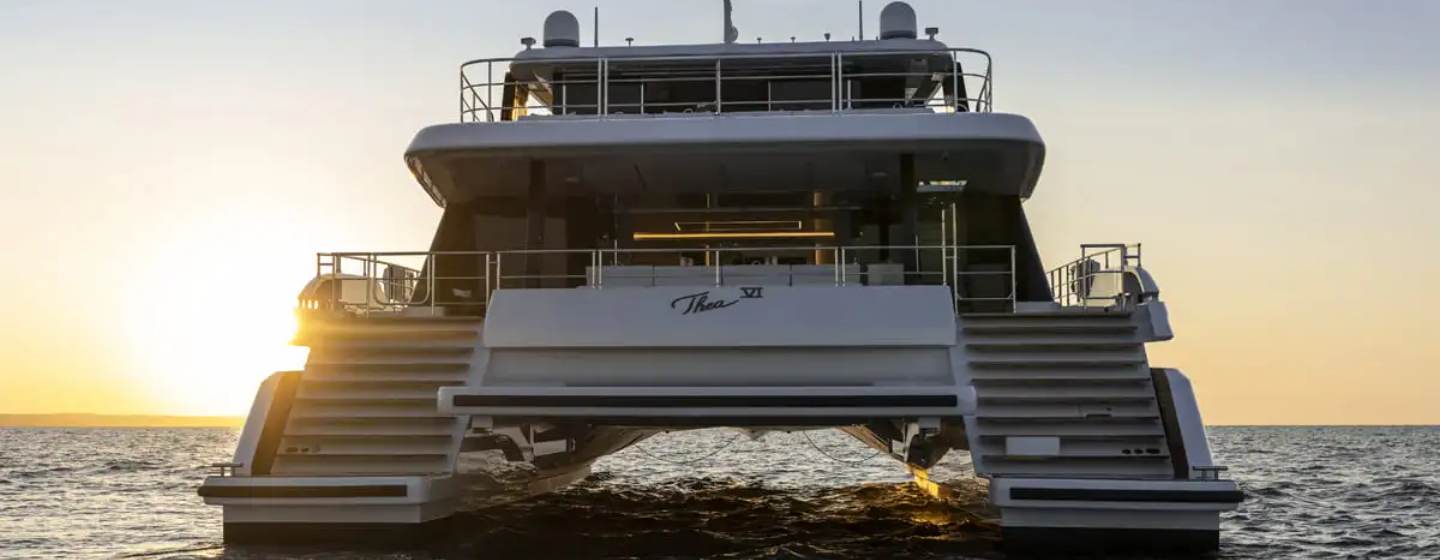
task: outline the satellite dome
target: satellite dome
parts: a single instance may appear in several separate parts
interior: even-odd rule
[[[915,12],[911,6],[904,2],[896,1],[885,6],[880,15],[880,39],[917,39],[917,21]]]
[[[543,27],[543,47],[580,47],[580,34],[579,23],[576,17],[568,11],[560,10],[552,13],[545,19]]]

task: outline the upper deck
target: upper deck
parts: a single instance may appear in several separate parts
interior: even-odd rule
[[[894,187],[875,184],[876,178],[900,177],[899,156],[911,158],[916,181],[967,185],[971,191],[1029,197],[1044,160],[1044,144],[1033,124],[1023,116],[994,113],[992,59],[984,50],[951,47],[933,39],[908,37],[855,41],[584,47],[576,40],[528,48],[511,57],[471,60],[460,66],[458,123],[430,126],[419,132],[407,150],[406,160],[418,181],[440,205],[513,191],[531,180],[516,174],[538,162],[568,178],[564,189],[591,192],[691,189],[783,190],[789,188],[855,190]]]
[[[876,109],[907,109],[941,113],[993,111],[992,61],[989,54],[979,49],[949,47],[932,39],[901,39],[862,41],[681,45],[632,47],[556,47],[528,49],[513,57],[472,60],[461,65],[459,116],[460,122],[504,122],[547,117],[605,117],[625,115],[683,115],[749,112],[812,112],[853,113]]]

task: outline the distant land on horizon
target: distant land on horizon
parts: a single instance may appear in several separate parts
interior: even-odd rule
[[[0,414],[0,427],[193,427],[224,427],[237,428],[242,426],[245,418],[233,416],[186,416],[164,415],[122,415],[75,413],[53,413],[51,414]]]

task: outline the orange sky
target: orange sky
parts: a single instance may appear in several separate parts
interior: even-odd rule
[[[123,6],[102,2],[0,4],[0,252],[8,316],[0,330],[0,413],[54,412],[244,414],[260,378],[303,362],[303,349],[287,347],[295,294],[313,272],[316,250],[407,250],[426,247],[439,213],[406,172],[400,155],[416,129],[455,119],[455,70],[463,59],[510,54],[553,7],[579,13],[588,38],[590,3],[441,2],[395,6],[277,2],[216,5],[155,1]],[[1138,241],[1171,309],[1177,341],[1151,346],[1152,363],[1181,368],[1195,380],[1208,421],[1215,423],[1440,423],[1436,312],[1440,312],[1440,260],[1432,246],[1440,237],[1433,210],[1440,206],[1440,111],[1431,98],[1440,84],[1440,40],[1426,25],[1440,18],[1433,3],[1231,2],[1221,7],[1183,2],[973,3],[916,0],[922,26],[939,25],[950,44],[986,48],[996,56],[996,109],[1030,115],[1048,142],[1048,168],[1027,208],[1047,265],[1074,258],[1079,242]],[[718,32],[718,7],[605,0],[605,42],[709,42]],[[736,21],[744,37],[843,36],[853,28],[853,9],[818,0],[772,3],[736,0]],[[479,17],[503,5],[510,19]]]

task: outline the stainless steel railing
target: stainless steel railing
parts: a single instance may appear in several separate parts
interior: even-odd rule
[[[935,50],[858,52],[743,54],[668,56],[619,56],[552,59],[495,58],[467,61],[460,66],[459,118],[461,122],[494,122],[514,119],[524,114],[560,115],[581,114],[600,116],[651,113],[720,113],[728,107],[751,111],[802,110],[838,112],[877,107],[924,108],[939,112],[993,112],[993,84],[992,57],[982,49],[948,48]],[[920,79],[934,86],[928,98],[868,96],[854,89],[857,80],[883,77]],[[868,58],[938,55],[948,60],[948,69],[939,72],[929,69],[914,71],[846,71],[846,67]],[[673,84],[714,84],[712,98],[682,101],[647,101],[646,90],[650,85]],[[515,63],[585,68],[586,75],[557,78],[506,78]],[[828,93],[806,98],[776,97],[775,84],[822,81],[828,82]],[[765,98],[725,98],[726,84],[765,82]],[[635,88],[635,101],[616,101],[612,88]],[[551,93],[548,101],[521,92],[519,104],[505,98],[513,92],[542,91]],[[665,70],[648,69],[649,75],[634,75],[640,64],[654,66],[669,63],[676,66]],[[571,102],[570,89],[587,92],[584,102]],[[769,61],[775,64],[761,67],[773,73],[757,72],[756,61]]]
[[[1136,294],[1129,293],[1125,279],[1126,274],[1133,274],[1142,264],[1141,244],[1113,244],[1081,244],[1081,257],[1048,271],[1050,289],[1055,301],[1063,307],[1108,307],[1125,308],[1134,303]]]
[[[1013,311],[1017,294],[1015,247],[1008,245],[925,245],[640,249],[528,250],[452,252],[337,252],[316,254],[316,277],[299,301],[304,310],[336,310],[359,314],[388,313],[421,307],[431,309],[455,306],[482,309],[497,289],[550,288],[687,285],[828,285],[841,286],[927,284],[948,286],[957,312],[979,306]],[[779,259],[796,257],[823,264],[782,265]],[[734,263],[741,256],[761,262]]]

